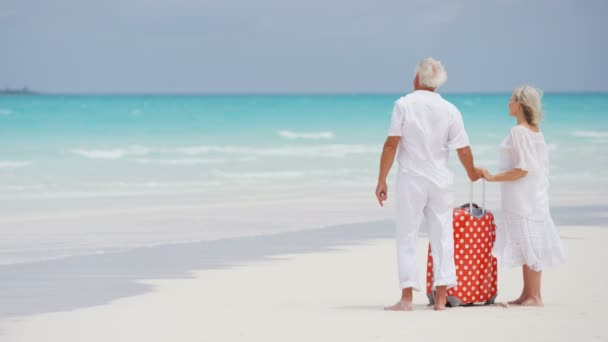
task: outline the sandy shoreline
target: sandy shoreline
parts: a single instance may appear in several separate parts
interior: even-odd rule
[[[444,313],[438,313],[426,308],[426,299],[423,293],[415,294],[416,311],[412,313],[383,312],[382,306],[397,300],[394,245],[388,226],[376,233],[367,231],[374,227],[360,227],[359,236],[337,242],[328,234],[326,248],[272,254],[268,257],[237,261],[232,267],[189,272],[191,279],[178,275],[139,281],[139,285],[152,287],[152,292],[119,299],[100,305],[68,311],[41,314],[8,321],[2,327],[1,341],[234,341],[307,341],[316,340],[391,341],[407,338],[421,340],[568,341],[608,341],[608,331],[603,307],[608,304],[608,295],[604,290],[608,282],[608,275],[599,264],[608,258],[608,229],[601,227],[562,227],[561,234],[568,259],[567,265],[545,271],[544,280],[545,309],[495,306],[451,309]],[[520,270],[499,268],[499,301],[505,301],[519,295],[521,283]],[[420,267],[423,268],[426,241],[422,238],[419,243]]]
[[[322,251],[343,245],[364,242],[370,239],[393,237],[394,224],[389,220],[368,223],[340,225],[325,228],[275,234],[243,236],[234,238],[179,244],[168,244],[145,248],[138,248],[123,252],[80,256],[34,263],[7,265],[0,265],[0,328],[7,318],[22,317],[51,312],[66,311],[106,304],[117,299],[146,293],[153,290],[151,286],[141,283],[141,279],[162,279],[191,278],[192,270],[216,269],[246,264],[262,260],[273,256],[291,253],[306,253]]]

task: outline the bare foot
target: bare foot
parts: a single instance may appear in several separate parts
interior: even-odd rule
[[[384,307],[384,310],[391,311],[413,311],[413,305],[411,301],[401,300],[400,301],[393,305],[392,306]]]
[[[529,306],[542,307],[544,306],[541,299],[540,298],[536,298],[531,297],[524,299],[520,304],[520,305],[525,306]]]
[[[447,299],[447,287],[445,286],[439,286],[436,288],[436,292],[434,298],[434,310],[438,311],[442,311],[446,309]]]
[[[444,298],[438,298],[440,297],[436,296],[434,302],[434,310],[437,311],[442,311],[446,309],[447,298],[443,297]]]
[[[441,305],[435,304],[434,309],[436,311],[441,311],[446,310],[446,305]]]
[[[508,304],[515,305],[521,305],[522,303],[526,298],[523,293],[518,299],[511,301],[508,302]]]

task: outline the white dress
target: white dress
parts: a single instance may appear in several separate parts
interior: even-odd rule
[[[515,181],[501,182],[502,218],[497,228],[495,245],[492,253],[504,265],[510,267],[525,265],[536,271],[540,271],[549,266],[554,266],[565,262],[562,244],[550,214],[548,193],[549,185],[549,161],[547,147],[542,133],[534,132],[523,126],[516,126],[511,129],[509,136],[500,144],[500,173],[516,168],[528,171],[525,177]]]

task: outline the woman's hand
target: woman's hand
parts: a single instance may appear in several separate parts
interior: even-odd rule
[[[387,186],[386,182],[379,181],[375,193],[378,201],[381,206],[383,206],[383,201],[387,201]]]
[[[483,177],[486,181],[491,182],[493,182],[495,180],[495,176],[490,173],[487,169],[483,169],[483,168],[481,169],[483,176]]]

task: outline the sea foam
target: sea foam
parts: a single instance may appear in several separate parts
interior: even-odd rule
[[[568,133],[570,134],[570,135],[578,137],[591,138],[608,138],[608,132],[604,131],[573,131]]]
[[[0,161],[0,169],[12,169],[24,167],[31,165],[33,163],[30,161]]]
[[[133,146],[122,149],[82,149],[84,148],[71,150],[72,153],[91,159],[98,159],[115,160],[120,159],[127,156],[144,156],[150,153],[150,148],[139,146]]]
[[[332,139],[336,136],[332,131],[316,132],[307,132],[299,133],[291,131],[285,130],[281,130],[276,133],[281,137],[289,140],[304,139],[319,140],[328,139]]]

